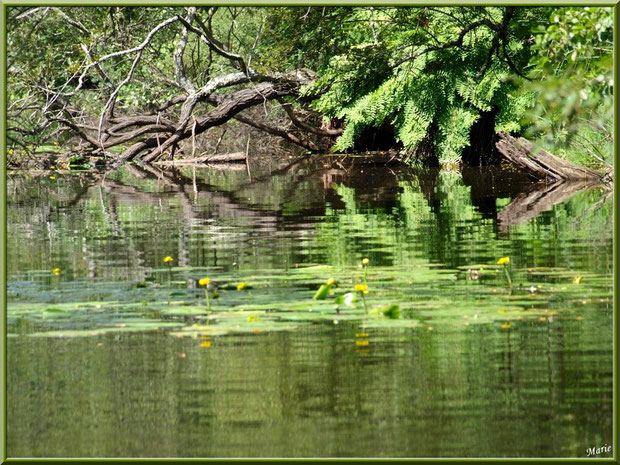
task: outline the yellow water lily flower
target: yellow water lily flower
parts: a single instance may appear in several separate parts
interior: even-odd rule
[[[61,268],[57,267],[55,267],[51,269],[51,273],[55,275],[60,275],[61,273]]]
[[[573,280],[573,284],[580,284],[583,278],[583,276],[580,275],[576,276]]]
[[[200,345],[200,347],[204,348],[208,348],[211,347],[211,341],[203,341]]]
[[[364,266],[368,266],[369,264],[369,258],[364,258],[362,261],[362,265]]]
[[[49,179],[54,180],[56,179],[56,177],[52,175],[52,176],[49,177]]]
[[[326,285],[330,286],[334,285],[335,281],[335,278],[330,278],[326,281]]]
[[[247,285],[247,282],[241,282],[241,283],[237,285],[237,290],[240,291],[244,289]]]
[[[506,323],[504,325],[503,323],[500,327],[503,329],[508,329],[512,326],[510,324]]]
[[[14,153],[13,150],[9,149],[7,153],[9,154],[7,155],[12,155]]]
[[[210,282],[210,278],[203,278],[199,280],[198,284],[201,286],[207,286]]]
[[[509,264],[510,260],[510,258],[508,257],[503,257],[499,259],[497,263],[499,265],[505,265]]]
[[[163,262],[165,263],[169,263],[173,261],[173,257],[171,256],[167,256],[163,258]]]
[[[368,288],[367,284],[355,284],[355,289],[357,292],[361,292],[365,294],[368,294]]]

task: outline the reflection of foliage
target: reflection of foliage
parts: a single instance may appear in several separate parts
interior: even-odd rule
[[[452,267],[477,263],[495,263],[499,257],[510,256],[514,266],[563,266],[582,269],[611,270],[613,215],[611,198],[596,190],[578,194],[525,225],[513,226],[507,233],[499,232],[494,218],[484,218],[473,204],[471,191],[457,174],[442,172],[435,187],[429,187],[424,179],[416,177],[399,182],[396,197],[389,206],[378,206],[354,189],[343,184],[334,187],[344,206],[338,207],[321,200],[321,186],[311,180],[298,185],[294,198],[286,199],[295,177],[274,177],[271,183],[258,185],[255,189],[244,188],[237,204],[229,208],[221,202],[227,197],[209,197],[205,191],[188,204],[182,194],[140,178],[131,179],[125,171],[108,175],[109,184],[115,179],[123,179],[126,189],[106,190],[77,177],[63,176],[53,182],[44,178],[37,183],[22,178],[10,179],[7,215],[9,256],[7,264],[10,274],[24,267],[49,271],[54,265],[62,268],[67,277],[88,274],[90,266],[106,279],[138,277],[149,267],[161,267],[162,249],[175,258],[175,266],[185,255],[187,266],[229,266],[236,261],[242,269],[274,269],[306,263],[321,263],[337,266],[356,266],[367,256],[373,267],[392,264],[443,263]],[[73,207],[71,202],[81,191],[83,196]],[[51,206],[49,214],[39,207],[42,203]],[[496,204],[500,210],[508,201],[503,199]],[[362,279],[363,271],[360,267],[357,278]]]
[[[516,267],[529,266],[563,266],[587,269],[592,266],[604,272],[611,272],[612,254],[601,254],[593,238],[600,238],[603,248],[611,248],[612,204],[600,191],[591,191],[578,194],[523,226],[514,226],[507,237],[497,232],[496,221],[484,218],[472,203],[470,188],[464,185],[459,175],[441,173],[437,188],[438,210],[433,211],[417,180],[399,183],[401,188],[393,211],[369,207],[357,201],[354,189],[341,185],[335,188],[345,204],[345,208],[338,210],[328,207],[326,211],[327,221],[317,226],[316,243],[325,253],[332,265],[352,265],[365,254],[372,256],[373,262],[400,264],[415,263],[421,260],[442,263],[451,266],[478,263],[496,263],[498,258],[507,255],[513,258]],[[578,238],[583,250],[578,254],[562,245],[572,242]],[[580,263],[574,263],[577,256]]]

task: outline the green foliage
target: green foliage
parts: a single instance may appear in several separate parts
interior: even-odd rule
[[[364,128],[371,126],[378,127],[391,117],[395,111],[399,111],[402,107],[404,100],[408,94],[409,83],[408,76],[395,76],[391,79],[387,80],[376,90],[366,95],[356,102],[350,107],[340,110],[336,115],[337,118],[345,118],[347,124],[344,132],[333,149],[337,150],[343,150],[352,146],[356,138]]]
[[[387,123],[394,127],[396,139],[407,151],[414,152],[430,131],[436,129],[433,134],[438,157],[446,161],[455,160],[469,143],[469,131],[481,113],[512,103],[510,117],[507,110],[503,114],[503,127],[519,128],[525,102],[512,96],[517,87],[508,77],[512,72],[505,58],[505,54],[518,66],[523,66],[529,58],[529,49],[524,45],[528,30],[521,25],[536,18],[528,9],[517,9],[506,31],[505,43],[489,56],[497,35],[495,30],[485,24],[476,24],[482,17],[498,28],[507,12],[506,8],[416,8],[362,7],[364,8],[308,9],[306,17],[294,20],[299,30],[296,45],[309,54],[302,61],[317,67],[321,78],[306,92],[320,94],[313,107],[329,117],[345,120],[345,130],[335,146],[336,151],[352,148],[361,133],[368,128],[378,128]],[[318,30],[337,38],[337,42],[329,41]],[[334,22],[337,18],[343,26],[337,32]]]
[[[612,20],[610,8],[515,8],[503,36],[498,38],[497,30],[482,24],[462,36],[462,44],[454,45],[463,30],[484,19],[500,27],[507,12],[507,7],[410,8],[370,7],[307,8],[282,8],[269,17],[271,32],[266,43],[274,45],[283,42],[289,45],[273,49],[278,61],[292,67],[306,66],[318,71],[320,77],[306,93],[319,95],[313,107],[329,118],[343,119],[346,130],[335,146],[336,151],[352,148],[366,128],[381,128],[386,123],[394,127],[396,140],[408,151],[414,152],[427,135],[433,137],[439,160],[452,161],[459,157],[462,149],[470,144],[469,130],[482,112],[496,111],[495,131],[521,132],[527,127],[534,129],[527,134],[551,133],[554,144],[565,142],[576,133],[582,145],[609,161],[611,144],[611,108],[613,83],[611,71]],[[576,129],[575,122],[588,119],[597,130]],[[277,34],[286,38],[278,43]]]
[[[425,113],[422,112],[416,103],[416,101],[412,99],[407,102],[401,114],[403,120],[399,127],[397,135],[398,139],[406,146],[411,147],[416,147],[424,138],[431,123],[433,118],[433,114]]]
[[[439,132],[439,139],[438,148],[442,161],[452,162],[458,159],[463,148],[469,145],[469,133],[472,126],[479,117],[479,112],[474,109],[458,106],[454,106],[448,108],[438,116]]]
[[[517,132],[523,127],[523,118],[525,118],[526,112],[535,105],[537,94],[531,90],[521,89],[518,91],[501,95],[497,98],[499,110],[496,116],[495,125],[496,132],[504,131],[507,132]]]
[[[580,163],[609,164],[613,163],[613,21],[611,8],[587,7],[583,8],[567,7],[548,10],[548,22],[534,28],[535,42],[532,48],[539,53],[530,60],[536,80],[524,89],[536,94],[537,105],[528,113],[530,137],[541,137],[543,143],[554,148],[567,158]]]

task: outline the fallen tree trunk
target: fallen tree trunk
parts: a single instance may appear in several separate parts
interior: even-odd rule
[[[166,165],[184,166],[187,165],[197,165],[219,163],[244,163],[247,157],[244,152],[236,152],[234,153],[212,154],[199,157],[175,160],[158,161],[154,162],[155,164]]]
[[[381,166],[386,166],[403,164],[403,157],[399,151],[395,150],[377,150],[373,151],[368,151],[357,154],[335,153],[331,153],[326,156],[331,157],[345,157],[357,164],[369,164]]]
[[[553,181],[568,180],[592,181],[593,180],[602,181],[604,175],[594,170],[579,166],[551,154],[543,150],[541,150],[536,153],[533,152],[534,146],[531,142],[521,137],[517,138],[511,136],[504,132],[499,132],[499,140],[496,144],[497,148],[504,160],[526,172],[530,178],[537,180]]]

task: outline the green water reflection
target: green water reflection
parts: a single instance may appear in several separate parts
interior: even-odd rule
[[[586,186],[525,188],[519,175],[490,170],[455,173],[374,166],[329,158],[254,164],[250,180],[246,171],[170,170],[132,166],[104,174],[15,174],[8,179],[8,230],[7,451],[9,456],[128,457],[584,457],[588,448],[612,443],[613,412],[612,204],[608,190]],[[337,314],[332,303],[313,303],[311,298],[318,285],[332,274],[342,282],[338,293],[362,278],[358,265],[363,256],[371,259],[370,304],[395,303],[401,307],[401,320],[386,325],[364,320],[361,304]],[[223,295],[213,304],[221,312],[260,308],[261,330],[207,334],[179,332],[179,327],[201,321],[201,292],[191,280],[209,275],[220,283]],[[85,337],[55,337],[64,331],[107,327],[129,329],[148,320],[160,329],[100,333]],[[467,267],[492,264],[509,255],[515,288],[508,290],[501,272],[470,272]],[[312,310],[323,314],[286,331],[271,330],[283,321],[295,321]],[[169,283],[161,258],[169,254],[175,258],[174,283]],[[254,287],[239,293],[231,286],[246,278]],[[61,267],[60,277],[49,273],[52,267]]]

